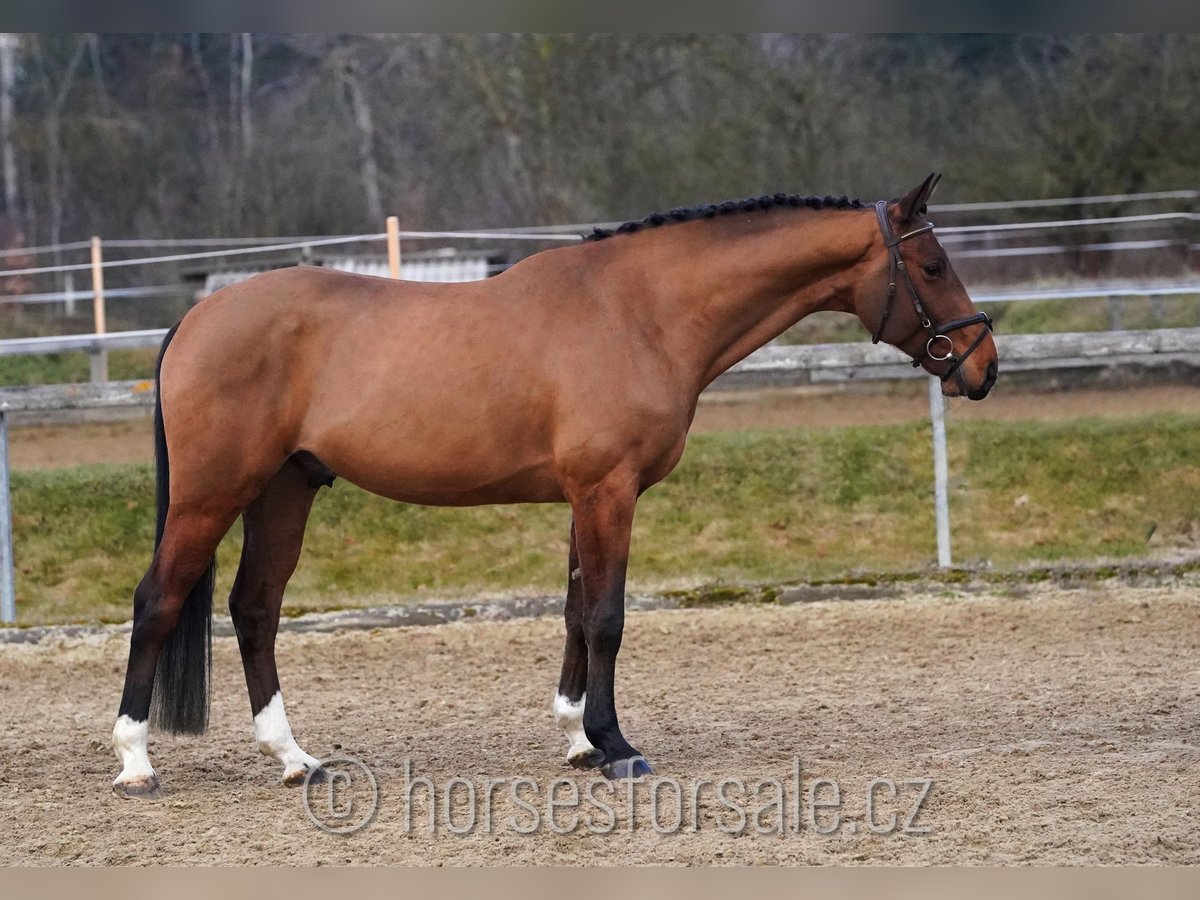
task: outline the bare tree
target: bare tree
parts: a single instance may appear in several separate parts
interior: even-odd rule
[[[455,227],[612,219],[675,206],[780,190],[876,196],[938,164],[947,166],[946,199],[1154,189],[1192,185],[1200,174],[1193,148],[1200,137],[1200,106],[1190,101],[1200,83],[1200,38],[1189,35],[678,35],[582,34],[337,35],[238,33],[230,35],[158,34],[21,35],[17,47],[0,48],[0,204],[19,217],[32,244],[88,235],[283,233],[375,229],[388,211],[415,227]]]
[[[197,79],[200,85],[204,100],[205,114],[205,121],[208,139],[208,148],[215,153],[221,145],[216,102],[208,69],[201,49],[201,35],[197,33],[189,33],[189,48]]]
[[[42,36],[34,36],[31,44],[36,73],[46,100],[45,118],[47,185],[50,211],[49,240],[51,244],[60,244],[65,204],[66,159],[62,139],[62,113],[73,86],[76,74],[87,48],[87,38],[77,38],[66,64],[58,72],[45,50]]]
[[[249,158],[254,142],[254,136],[251,99],[254,61],[253,38],[252,33],[240,33],[241,56],[239,105],[241,146],[243,158]]]
[[[347,58],[341,66],[339,74],[348,94],[358,135],[358,166],[365,199],[367,214],[373,222],[382,222],[384,214],[380,185],[379,168],[375,149],[376,141],[373,111],[358,61]]]
[[[18,183],[14,131],[14,94],[16,71],[15,56],[19,41],[18,35],[13,33],[0,33],[0,145],[2,156],[5,210],[11,218],[18,211]]]

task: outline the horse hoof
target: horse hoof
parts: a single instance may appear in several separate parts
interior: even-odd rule
[[[115,796],[124,799],[153,800],[161,798],[162,790],[157,776],[151,776],[150,778],[120,783],[114,783],[112,789]]]
[[[302,769],[284,775],[282,780],[284,785],[290,787],[302,786],[306,783],[323,783],[326,779],[325,769],[318,767],[311,769]]]
[[[647,761],[641,756],[615,760],[601,766],[602,773],[610,780],[636,780],[653,774],[653,770]]]
[[[599,768],[603,762],[604,758],[604,752],[596,748],[592,748],[584,752],[577,754],[568,756],[567,760],[572,767],[582,770],[586,770]]]
[[[324,783],[327,779],[326,770],[322,767],[316,767],[309,769],[300,769],[283,777],[283,785],[290,787],[303,786],[306,782],[310,784],[319,784]]]

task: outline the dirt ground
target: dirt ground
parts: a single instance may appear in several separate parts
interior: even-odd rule
[[[854,390],[832,391],[826,388],[800,388],[708,393],[701,399],[692,432],[696,433],[754,428],[819,427],[872,424],[896,424],[928,418],[928,401],[923,382],[889,389],[870,384]],[[1041,393],[1005,388],[1003,384],[984,402],[955,401],[948,404],[948,419],[1048,420],[1091,415],[1131,415],[1163,411],[1200,412],[1200,390],[1188,385],[1163,385]],[[126,421],[69,425],[14,425],[10,435],[10,459],[15,469],[42,469],[94,463],[149,462],[152,458],[152,433],[148,412]]]
[[[552,833],[539,800],[560,775],[585,791],[593,776],[570,770],[548,708],[559,665],[561,625],[548,618],[280,636],[279,657],[293,728],[310,753],[352,756],[371,765],[380,787],[379,809],[368,826],[348,837],[318,831],[302,809],[303,790],[280,787],[274,764],[255,753],[235,643],[222,637],[215,646],[213,729],[201,738],[153,737],[151,750],[168,795],[158,802],[118,801],[108,790],[117,768],[108,742],[129,638],[123,633],[0,646],[0,863],[546,864],[731,863],[1200,863],[1200,585],[1182,581],[1154,588],[1109,583],[1073,590],[1043,586],[980,594],[630,613],[618,674],[623,728],[656,766],[657,775],[636,787],[632,834],[623,789],[613,797],[599,781],[592,793],[615,807],[612,834],[591,833],[610,819],[592,805],[571,834]],[[531,778],[542,793],[518,794],[542,810],[539,832],[517,833],[535,820],[502,789],[494,795],[492,826],[464,835],[428,832],[424,787],[414,790],[413,833],[406,833],[405,761],[444,796],[448,779]],[[739,831],[737,816],[702,789],[693,833],[690,783],[698,779],[779,780],[785,793],[784,834],[754,832],[780,820],[771,783],[753,793],[770,808]],[[651,790],[667,776],[682,783],[683,833],[658,833],[649,820]],[[874,824],[902,823],[929,778],[933,784],[912,826],[930,833],[869,834],[865,797],[877,776],[898,786],[895,800],[878,784]],[[807,794],[819,777],[838,782],[843,824],[831,836],[815,833],[807,816],[829,828],[831,812],[811,806]],[[668,784],[658,807],[660,827],[672,831],[674,790]],[[803,787],[799,831],[794,832],[795,758]],[[453,808],[458,828],[465,822],[467,787],[460,782]],[[725,795],[752,812],[757,805],[734,787]],[[832,803],[832,786],[823,785],[817,799]],[[557,825],[569,826],[570,810],[558,810]],[[356,781],[344,797],[364,797]]]

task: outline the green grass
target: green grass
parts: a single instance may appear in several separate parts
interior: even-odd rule
[[[632,589],[716,581],[765,582],[836,577],[857,571],[896,571],[925,567],[934,556],[928,426],[916,425],[712,434],[693,436],[680,468],[639,503],[630,570]],[[1132,419],[1078,419],[1059,423],[951,422],[951,487],[956,562],[1009,567],[1040,562],[1145,557],[1170,548],[1195,546],[1200,516],[1199,416],[1163,414]],[[437,509],[393,504],[340,482],[318,496],[299,570],[293,579],[285,606],[289,612],[409,599],[519,590],[559,591],[564,581],[568,512],[562,505]],[[15,545],[20,623],[127,620],[131,592],[148,562],[153,530],[153,474],[148,466],[95,466],[68,470],[20,472],[13,476]],[[240,548],[238,527],[221,546],[219,593],[227,596]]]
[[[88,354],[80,352],[57,354],[0,357],[0,385],[60,384],[84,382],[90,380],[90,364]],[[158,348],[145,349],[110,351],[109,356],[109,378],[114,380],[152,379]]]

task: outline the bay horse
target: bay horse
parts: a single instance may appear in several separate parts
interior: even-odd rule
[[[161,791],[147,753],[148,721],[175,733],[201,733],[208,723],[214,553],[240,514],[245,538],[229,606],[244,666],[258,748],[281,765],[285,784],[303,783],[321,764],[297,745],[285,714],[273,650],[285,586],[297,564],[308,514],[318,489],[339,477],[397,502],[437,505],[567,502],[572,513],[565,612],[566,646],[552,713],[569,738],[568,762],[579,768],[598,767],[609,778],[636,778],[652,770],[620,731],[614,699],[615,665],[622,638],[626,568],[636,499],[676,467],[702,390],[725,370],[814,310],[854,313],[873,336],[903,350],[943,383],[943,394],[981,400],[997,378],[997,358],[988,316],[976,311],[923,214],[939,176],[932,175],[901,199],[876,204],[783,194],[671,212],[595,233],[582,244],[536,253],[489,280],[458,284],[413,283],[303,267],[265,273],[217,292],[196,305],[165,338],[156,369],[157,540],[151,565],[136,589],[128,668],[112,743],[122,767],[112,789],[122,797],[154,797]]]

